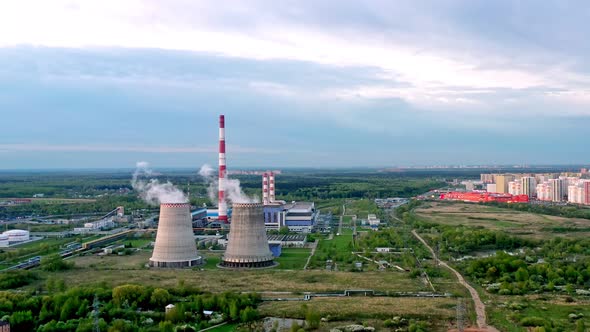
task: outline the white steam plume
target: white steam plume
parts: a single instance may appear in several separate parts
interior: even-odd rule
[[[231,179],[226,176],[224,190],[228,201],[235,203],[258,203],[259,201],[258,197],[251,197],[245,194],[242,190],[238,179]],[[213,168],[209,164],[204,164],[199,171],[199,175],[203,177],[208,186],[207,190],[209,198],[213,203],[218,204],[218,178],[215,177]]]
[[[150,168],[148,163],[144,161],[141,161],[136,164],[136,170],[133,175],[131,183],[134,190],[136,190],[144,201],[151,205],[158,205],[162,203],[187,203],[188,199],[182,191],[174,186],[171,182],[161,183],[156,179],[150,179],[147,181],[140,178],[146,176],[150,176],[154,174]]]

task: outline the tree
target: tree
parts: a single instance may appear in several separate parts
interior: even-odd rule
[[[29,311],[18,311],[13,313],[10,317],[9,322],[11,326],[11,330],[16,331],[32,331],[34,327],[34,323],[33,318],[32,311],[28,310]]]
[[[236,301],[232,301],[229,306],[229,315],[230,319],[234,321],[239,319],[240,318],[239,313],[239,309],[238,305]]]
[[[241,319],[242,322],[247,323],[245,322],[250,322],[256,320],[258,317],[258,312],[254,309],[252,307],[248,306],[243,310],[242,311],[240,315]]]
[[[173,324],[169,321],[163,321],[159,323],[159,330],[162,332],[174,332],[174,324]]]
[[[40,266],[42,270],[53,272],[58,271],[62,271],[71,269],[75,265],[71,262],[65,262],[61,256],[57,254],[53,254],[51,255],[45,256],[41,258]]]
[[[526,268],[521,267],[516,271],[515,276],[516,281],[523,282],[527,281],[529,278],[529,274]]]
[[[169,303],[171,299],[171,296],[167,290],[160,288],[156,288],[152,293],[151,297],[150,298],[150,304],[151,304],[156,307],[162,307]]]
[[[309,307],[305,316],[306,323],[308,328],[312,329],[316,329],[320,326],[320,322],[321,318],[319,312],[315,311],[313,308]]]

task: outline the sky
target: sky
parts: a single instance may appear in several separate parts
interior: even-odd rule
[[[590,164],[590,44],[586,35],[590,28],[590,4],[586,1],[473,1],[469,0],[417,1],[228,1],[158,0],[48,1],[0,0],[0,169],[39,168],[133,168],[138,160],[148,161],[154,167],[194,167],[217,162],[218,116],[225,113],[228,168],[321,167],[385,167],[426,165],[491,164]]]

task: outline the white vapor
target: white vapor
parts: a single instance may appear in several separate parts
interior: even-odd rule
[[[228,201],[234,203],[256,203],[260,202],[258,196],[251,197],[245,194],[242,190],[238,179],[231,179],[226,176],[224,190]],[[206,184],[208,184],[207,192],[211,203],[218,204],[218,179],[214,175],[214,170],[210,165],[204,164],[199,171],[199,175],[202,176]]]
[[[136,163],[136,170],[133,175],[131,183],[134,190],[138,192],[140,197],[146,202],[151,205],[158,205],[162,203],[187,203],[188,199],[184,193],[170,182],[161,183],[156,179],[149,179],[149,181],[141,179],[141,177],[154,175],[153,171],[149,167],[149,162],[141,161]]]

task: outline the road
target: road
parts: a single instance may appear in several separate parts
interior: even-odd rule
[[[483,331],[490,332],[500,332],[492,326],[488,326],[486,322],[486,317],[485,306],[476,290],[472,286],[468,284],[460,273],[450,266],[445,262],[439,259],[439,264],[445,267],[453,272],[456,276],[459,281],[463,286],[467,288],[473,300],[476,312],[477,320],[477,327]],[[438,259],[434,251],[422,237],[414,230],[412,230],[412,234],[421,242],[426,246],[435,260]]]

